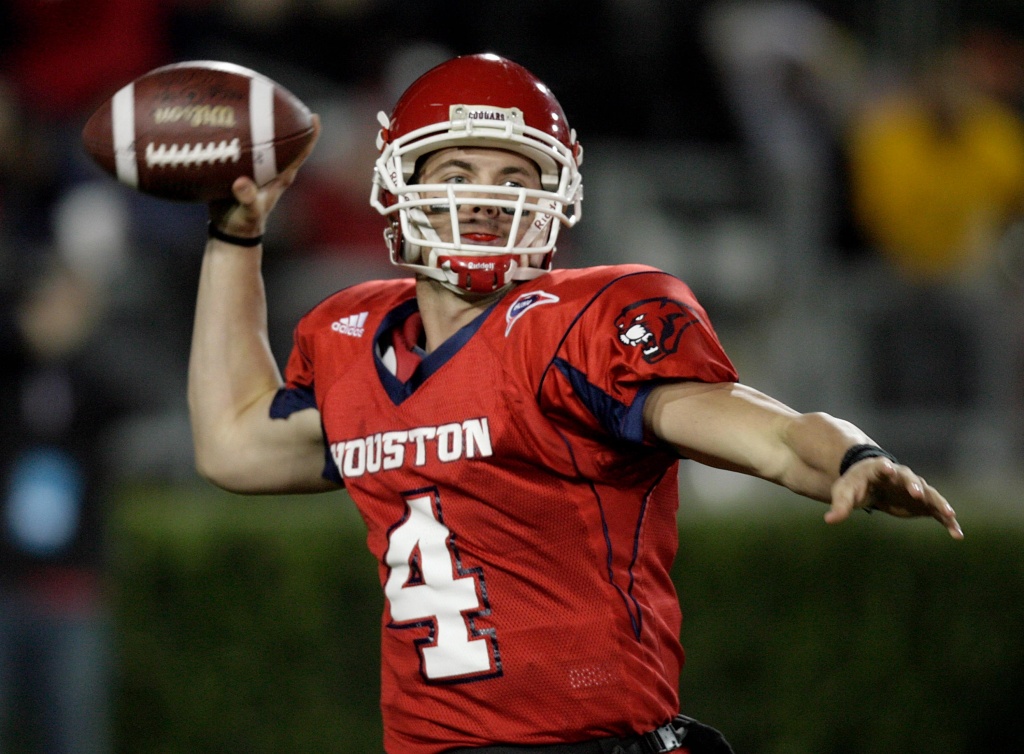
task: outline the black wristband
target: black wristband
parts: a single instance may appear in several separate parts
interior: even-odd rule
[[[222,231],[211,221],[208,225],[208,237],[231,244],[244,247],[254,247],[260,245],[263,241],[263,235],[252,237],[241,237],[228,234]]]
[[[894,463],[899,463],[895,457],[889,452],[877,446],[868,444],[861,444],[850,447],[845,453],[841,462],[839,472],[841,477],[852,465],[867,458],[874,457],[883,457],[888,459]]]

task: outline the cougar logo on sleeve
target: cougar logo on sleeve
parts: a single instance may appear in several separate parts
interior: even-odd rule
[[[675,352],[678,348],[681,335],[689,326],[698,322],[697,316],[690,308],[678,301],[666,298],[653,298],[639,301],[623,309],[615,320],[619,340],[625,345],[640,348],[645,362],[654,363]]]

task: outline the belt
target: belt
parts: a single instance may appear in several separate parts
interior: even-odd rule
[[[674,720],[646,733],[624,738],[603,738],[577,742],[535,746],[498,745],[479,748],[463,748],[450,750],[445,754],[662,754],[682,748],[686,730],[682,725],[677,729]],[[686,722],[689,718],[679,717],[678,722]]]

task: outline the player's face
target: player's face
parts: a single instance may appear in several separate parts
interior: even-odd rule
[[[487,186],[500,186],[514,188],[541,189],[540,169],[532,161],[514,152],[495,148],[453,147],[434,152],[426,158],[419,170],[417,182],[423,184],[450,184],[480,186],[481,191],[459,192],[460,198],[465,196],[508,200],[511,195],[485,191]],[[480,245],[504,246],[512,229],[514,210],[471,202],[461,202],[458,211],[459,232],[463,241]],[[425,213],[430,223],[442,241],[453,242],[453,231],[448,201],[426,207]],[[529,226],[529,212],[524,212],[516,241],[520,240]],[[434,195],[446,199],[445,195],[423,192],[425,198]]]

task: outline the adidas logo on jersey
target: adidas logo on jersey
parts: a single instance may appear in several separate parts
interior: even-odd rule
[[[331,329],[341,334],[356,337],[361,337],[364,333],[364,326],[369,312],[363,312],[359,314],[341,318],[331,324]]]

